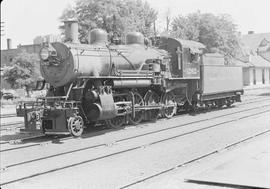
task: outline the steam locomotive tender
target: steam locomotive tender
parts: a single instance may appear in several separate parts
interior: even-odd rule
[[[104,123],[113,128],[120,128],[127,124],[137,124],[144,120],[154,120],[159,116],[170,118],[182,109],[204,107],[230,105],[236,101],[240,101],[240,96],[243,92],[242,87],[242,77],[241,68],[233,66],[224,65],[224,58],[209,54],[203,55],[204,44],[193,41],[182,40],[166,37],[157,37],[152,39],[152,45],[145,45],[144,37],[141,33],[133,32],[126,34],[126,45],[118,45],[108,44],[107,33],[99,29],[92,30],[89,35],[89,44],[79,44],[78,39],[78,25],[76,21],[65,21],[65,32],[68,42],[64,43],[57,42],[49,44],[44,44],[40,52],[40,71],[45,80],[40,84],[40,88],[44,88],[45,82],[50,84],[45,98],[39,98],[34,102],[20,104],[17,109],[17,114],[24,117],[26,131],[35,132],[41,132],[47,134],[71,134],[75,136],[80,136],[85,128],[98,123]]]

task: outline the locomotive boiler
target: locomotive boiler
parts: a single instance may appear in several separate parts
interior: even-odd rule
[[[75,136],[80,136],[85,128],[107,124],[108,127],[120,128],[128,124],[137,124],[144,120],[155,120],[159,116],[170,118],[181,110],[195,109],[199,107],[231,105],[234,101],[240,101],[240,96],[242,92],[241,68],[217,63],[224,62],[224,58],[211,55],[203,54],[204,45],[197,42],[164,37],[157,37],[151,38],[151,44],[147,44],[143,34],[136,32],[127,33],[125,45],[108,44],[108,35],[104,30],[94,29],[89,34],[89,44],[79,44],[78,39],[78,26],[77,21],[65,21],[65,27],[66,43],[59,42],[44,44],[40,52],[40,70],[44,79],[39,88],[43,88],[47,82],[49,86],[46,97],[37,99],[36,102],[20,104],[17,109],[18,115],[25,117],[25,130],[35,132],[42,132],[46,134],[71,134]]]

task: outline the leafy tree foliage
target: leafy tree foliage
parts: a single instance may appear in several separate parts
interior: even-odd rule
[[[26,53],[28,52],[23,51],[14,58],[12,64],[13,66],[9,67],[4,70],[4,79],[10,84],[12,88],[21,88],[25,87],[27,94],[31,88],[35,87],[35,82],[39,79],[41,78],[39,67],[39,59],[38,55],[34,54]]]
[[[141,0],[78,0],[74,8],[69,7],[65,9],[60,19],[63,20],[76,17],[78,19],[79,23],[80,40],[82,43],[87,42],[87,36],[89,31],[94,28],[101,28],[105,30],[111,34],[115,34],[115,33],[119,36],[124,36],[127,32],[132,31],[137,31],[142,32],[145,36],[149,36],[154,32],[152,27],[154,22],[157,18],[157,13],[154,9],[150,7],[148,3]]]
[[[210,52],[214,49],[228,57],[235,57],[237,54],[240,47],[239,42],[238,34],[236,29],[236,25],[233,22],[230,16],[224,14],[216,16],[212,14],[208,13],[203,13],[198,12],[183,16],[179,16],[174,19],[172,23],[172,27],[171,36],[185,39],[198,41],[206,45],[208,52]]]

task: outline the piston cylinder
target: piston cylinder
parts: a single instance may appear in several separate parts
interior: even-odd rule
[[[87,114],[88,119],[93,120],[91,121],[95,121],[100,120],[100,119],[102,116],[102,108],[100,104],[94,103],[89,106],[89,110]]]
[[[101,105],[97,103],[94,103],[90,105],[88,109],[89,109],[89,110],[87,114],[88,119],[92,121],[103,120],[110,119],[114,117],[116,117],[116,112],[113,110],[108,109],[104,108],[103,109]]]

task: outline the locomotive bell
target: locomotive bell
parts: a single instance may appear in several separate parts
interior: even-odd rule
[[[90,44],[106,43],[108,42],[108,36],[107,32],[101,29],[94,29],[90,31],[89,38]]]
[[[138,32],[131,32],[127,34],[126,37],[126,44],[128,45],[133,44],[137,44],[144,45],[144,37],[142,33]]]

